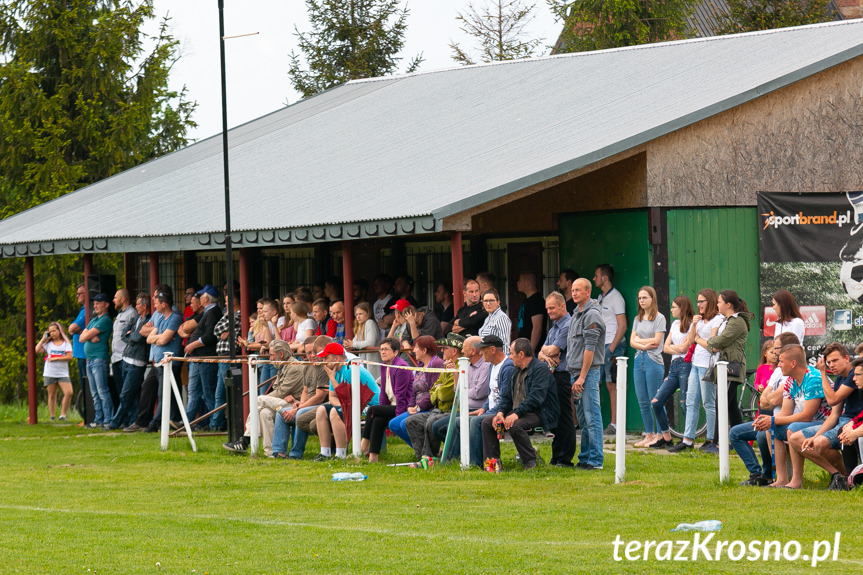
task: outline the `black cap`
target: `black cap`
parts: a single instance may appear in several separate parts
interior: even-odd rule
[[[494,335],[487,335],[482,338],[480,343],[474,347],[480,348],[492,346],[502,349],[504,348],[504,344],[502,340],[498,337]]]
[[[96,302],[103,302],[110,303],[111,299],[104,293],[98,293],[93,297],[93,301]]]

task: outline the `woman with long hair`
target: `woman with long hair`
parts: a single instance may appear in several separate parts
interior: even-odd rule
[[[729,427],[742,423],[742,415],[737,404],[737,396],[738,388],[743,382],[746,376],[746,363],[745,346],[750,327],[750,323],[754,316],[747,308],[745,301],[741,299],[734,290],[723,290],[718,297],[717,308],[723,320],[715,335],[705,342],[707,347],[719,353],[718,361],[728,361],[727,393],[728,401]]]
[[[658,430],[663,436],[648,447],[652,448],[665,448],[673,446],[665,405],[669,397],[673,395],[676,390],[680,389],[680,402],[683,408],[680,412],[685,413],[685,402],[687,391],[687,383],[692,364],[688,353],[691,347],[688,341],[688,335],[694,313],[691,301],[687,296],[681,295],[674,299],[671,306],[671,314],[674,319],[663,346],[663,352],[671,356],[671,361],[668,373],[652,401],[652,406],[656,419]]]
[[[805,332],[805,324],[794,296],[788,290],[782,289],[776,292],[772,298],[772,307],[777,316],[774,334],[774,338],[784,332],[792,332],[797,336],[802,345]]]
[[[399,357],[399,340],[387,338],[380,342],[380,352],[381,360],[385,365],[381,371],[379,399],[378,404],[370,407],[362,434],[361,449],[364,454],[368,454],[368,462],[377,462],[387,428],[390,421],[396,417],[405,413],[413,397],[413,377],[410,371],[395,366],[407,367],[407,363]]]
[[[717,294],[713,289],[707,288],[699,292],[696,299],[697,313],[693,318],[689,333],[689,345],[696,344],[692,357],[692,365],[687,385],[687,398],[685,427],[683,440],[668,450],[676,453],[692,448],[697,427],[701,403],[703,403],[707,422],[707,440],[701,450],[708,452],[718,453],[714,440],[716,412],[716,391],[713,383],[702,381],[711,364],[712,351],[704,343],[713,336],[724,318],[717,312]]]
[[[35,346],[36,353],[46,353],[45,364],[43,371],[44,384],[48,395],[48,405],[50,420],[55,421],[58,385],[63,394],[59,421],[67,420],[67,411],[70,405],[73,393],[73,389],[69,373],[69,364],[72,359],[72,347],[62,325],[58,322],[51,322],[41,338]]]
[[[380,330],[373,318],[371,305],[366,302],[362,302],[354,307],[355,322],[353,324],[353,338],[344,340],[345,347],[354,350],[361,350],[378,346],[380,339]],[[365,360],[373,362],[381,362],[381,357],[377,352],[362,353],[361,355]],[[381,375],[380,367],[376,365],[367,365],[366,367],[375,378],[379,379]]]
[[[302,301],[295,301],[290,307],[290,313],[295,330],[295,339],[289,343],[295,354],[302,351],[304,343],[308,338],[313,336],[317,329],[317,325],[314,319],[308,317],[308,307],[306,303]]]
[[[430,392],[440,376],[440,372],[427,372],[419,370],[414,373],[411,401],[405,412],[396,417],[389,422],[389,429],[405,441],[408,445],[412,445],[405,426],[406,419],[411,415],[430,410],[432,406]],[[417,361],[417,367],[436,368],[441,370],[444,366],[444,362],[438,355],[438,346],[434,337],[425,335],[415,339],[413,351]]]
[[[650,401],[656,394],[662,381],[664,366],[662,355],[662,344],[667,328],[666,318],[658,309],[655,290],[650,286],[643,286],[638,292],[638,301],[639,309],[633,324],[630,340],[631,347],[636,350],[633,379],[646,436],[640,441],[635,443],[635,447],[647,447],[662,438],[657,433]]]

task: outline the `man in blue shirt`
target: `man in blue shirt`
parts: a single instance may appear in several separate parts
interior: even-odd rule
[[[548,365],[555,381],[560,411],[557,426],[552,444],[552,456],[549,464],[561,467],[573,467],[572,461],[576,450],[576,435],[573,417],[573,407],[570,376],[567,370],[566,355],[568,331],[571,317],[567,311],[567,304],[563,295],[555,291],[548,295],[545,301],[545,307],[552,324],[537,358]]]
[[[94,409],[94,421],[90,423],[89,427],[94,428],[108,425],[113,415],[113,403],[108,382],[110,355],[108,349],[108,342],[110,341],[113,325],[108,312],[110,299],[105,293],[99,293],[93,298],[94,316],[84,330],[80,334],[79,340],[84,343],[84,350],[87,360],[87,369],[90,391],[93,399]]]
[[[182,322],[180,313],[172,309],[173,297],[171,292],[157,291],[154,298],[155,308],[158,313],[153,316],[153,329],[147,337],[147,343],[151,344],[151,358],[154,364],[158,364],[163,358],[166,352],[170,352],[176,355],[180,352],[181,339],[177,333]],[[161,421],[161,410],[166,401],[170,407],[170,397],[166,398],[162,397],[164,366],[154,366],[158,384],[157,390],[158,396],[158,406],[148,427],[151,431],[157,429]]]
[[[329,388],[329,402],[319,407],[316,414],[316,425],[321,447],[321,453],[315,457],[314,461],[323,461],[331,458],[331,438],[335,441],[336,447],[335,457],[342,459],[346,457],[347,436],[344,418],[340,401],[334,387],[342,383],[351,384],[351,367],[345,363],[348,359],[344,348],[339,344],[334,342],[326,345],[318,355],[324,362],[324,368],[330,381]],[[368,405],[378,405],[380,387],[366,368],[359,366],[360,384],[369,388],[374,393]],[[360,441],[357,436],[353,441]]]

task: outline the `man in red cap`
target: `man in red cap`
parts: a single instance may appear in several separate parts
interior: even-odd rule
[[[316,414],[316,426],[320,441],[320,453],[313,461],[323,461],[332,458],[331,439],[335,441],[336,447],[335,456],[341,459],[346,458],[347,434],[345,421],[340,400],[335,389],[341,383],[351,384],[351,368],[347,363],[348,359],[342,345],[334,342],[326,345],[321,352],[316,355],[324,362],[324,368],[329,380],[329,402],[318,407]],[[361,366],[359,368],[361,385],[368,387],[374,394],[367,405],[377,405],[380,391],[379,386],[367,369]],[[360,439],[354,438],[355,442]]]

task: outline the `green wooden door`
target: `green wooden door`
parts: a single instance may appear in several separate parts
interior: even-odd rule
[[[637,309],[637,292],[640,287],[652,284],[653,257],[649,239],[648,220],[646,210],[560,215],[560,256],[562,268],[571,267],[581,276],[592,280],[596,266],[605,263],[611,264],[615,270],[615,286],[625,298],[628,327],[624,340],[628,342],[633,318]],[[631,431],[641,431],[643,426],[637,401],[632,383],[632,350],[628,348],[629,364],[627,403],[627,429]],[[602,406],[604,425],[610,421],[609,401],[606,387],[601,384]],[[593,297],[597,297],[599,291],[594,289]]]

